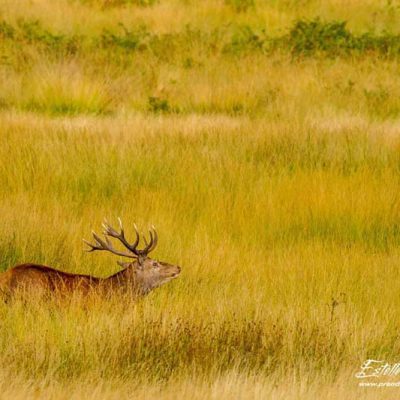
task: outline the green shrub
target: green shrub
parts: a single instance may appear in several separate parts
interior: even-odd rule
[[[11,25],[4,21],[1,21],[0,24],[0,39],[10,39],[14,38],[15,32],[15,28]]]
[[[227,53],[240,55],[244,53],[257,52],[270,53],[274,51],[289,51],[296,56],[324,56],[329,57],[366,55],[370,54],[386,57],[398,57],[400,53],[400,35],[396,35],[385,32],[379,35],[368,32],[361,35],[355,35],[348,30],[344,21],[336,21],[324,22],[318,18],[313,20],[301,20],[296,22],[287,34],[275,38],[268,35],[265,28],[256,28],[247,24],[229,24],[207,31],[192,27],[188,25],[180,32],[157,34],[150,31],[146,26],[142,25],[132,28],[128,28],[121,23],[116,26],[117,29],[105,29],[98,35],[83,36],[57,32],[53,32],[42,25],[40,21],[19,20],[15,26],[5,21],[0,21],[0,39],[14,47],[17,43],[22,46],[27,44],[58,55],[74,54],[83,49],[98,53],[102,49],[115,51],[115,47],[127,51],[147,51],[160,60],[173,63],[178,59],[190,61],[184,63],[186,67],[190,67],[191,52],[198,51],[205,55]]]
[[[147,43],[151,35],[144,26],[140,26],[137,30],[128,30],[123,24],[119,24],[119,25],[123,32],[122,34],[116,34],[108,30],[104,30],[100,38],[101,43],[103,47],[117,46],[126,50],[142,50],[147,47]]]
[[[238,54],[240,53],[258,50],[262,50],[267,42],[267,35],[264,29],[257,33],[249,25],[244,25],[231,27],[231,38],[228,44],[224,46],[224,51],[226,52]]]
[[[310,21],[302,20],[295,23],[289,34],[276,40],[276,47],[284,47],[288,46],[294,55],[303,55],[308,56],[320,53],[330,57],[352,54],[362,54],[370,52],[377,53],[386,56],[394,56],[400,54],[400,35],[395,35],[387,33],[378,36],[368,32],[360,36],[353,35],[346,27],[346,21],[341,21],[323,22],[318,18]]]
[[[82,37],[75,35],[58,34],[50,31],[43,27],[40,21],[31,21],[21,20],[17,22],[19,30],[18,35],[20,40],[29,44],[36,44],[44,47],[51,51],[57,51],[64,50],[64,51],[72,54],[76,52],[82,39]]]
[[[150,96],[148,99],[148,109],[150,112],[157,113],[167,113],[171,111],[171,108],[167,99],[162,98],[155,96]]]
[[[311,21],[298,21],[291,30],[287,39],[289,45],[294,53],[308,55],[317,52],[323,52],[331,54],[336,54],[347,51],[354,46],[354,39],[351,33],[346,28],[346,22],[336,22],[336,21],[325,23],[322,22],[318,19]]]
[[[132,5],[136,6],[145,7],[153,6],[154,4],[158,3],[158,0],[81,0],[81,3],[86,4],[93,6],[97,5],[104,8],[111,7],[119,7],[128,5]]]

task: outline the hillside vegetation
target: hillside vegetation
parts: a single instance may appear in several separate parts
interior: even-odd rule
[[[367,358],[397,362],[400,351],[400,173],[400,1],[300,1],[227,0],[215,1],[165,0],[0,0],[0,265],[3,270],[22,262],[41,263],[71,272],[108,276],[118,270],[115,255],[83,253],[82,237],[89,238],[91,229],[99,230],[103,216],[114,222],[120,215],[128,233],[135,222],[144,230],[153,223],[160,236],[155,258],[182,265],[182,276],[136,303],[116,298],[84,305],[74,300],[69,304],[18,301],[0,305],[0,388],[3,398],[94,399],[146,398],[151,399],[233,399],[396,398],[399,388],[359,388],[355,373]]]

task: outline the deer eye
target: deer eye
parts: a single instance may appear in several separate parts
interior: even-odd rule
[[[153,267],[158,267],[159,266],[157,262],[153,262]]]

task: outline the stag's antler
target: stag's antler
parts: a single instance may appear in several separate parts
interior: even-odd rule
[[[118,255],[131,258],[145,257],[156,247],[158,240],[158,235],[153,225],[151,230],[149,230],[150,238],[149,244],[144,236],[143,237],[146,247],[141,250],[137,249],[140,239],[139,233],[135,224],[134,226],[136,237],[134,243],[130,244],[125,237],[124,231],[121,219],[118,218],[120,228],[119,232],[110,225],[106,219],[102,225],[104,229],[103,234],[105,238],[105,241],[100,238],[94,231],[92,233],[96,244],[92,244],[84,239],[84,242],[90,247],[89,252],[97,250],[106,250]],[[131,253],[125,253],[115,249],[107,236],[115,238],[119,240]]]
[[[137,258],[134,254],[122,252],[114,248],[110,240],[105,235],[105,240],[103,240],[93,231],[92,230],[93,239],[94,237],[95,244],[93,244],[88,241],[84,239],[82,240],[91,248],[86,251],[90,252],[98,250],[103,250],[110,251],[111,253],[125,257],[132,258]]]

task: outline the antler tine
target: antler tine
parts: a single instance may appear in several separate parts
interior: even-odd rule
[[[85,239],[84,238],[82,239],[84,243],[90,247],[90,249],[86,249],[85,251],[87,252],[91,252],[96,250],[100,250],[100,248],[99,248],[95,245],[94,245]]]
[[[142,251],[141,249],[141,253],[146,255],[150,252],[153,245],[154,240],[152,231],[150,230],[149,229],[150,240],[148,243],[144,235],[143,236],[146,246]]]
[[[136,249],[139,243],[140,239],[140,237],[136,224],[134,224],[134,228],[136,236],[135,242],[131,245],[133,250],[131,250],[136,252]]]
[[[96,243],[97,243],[97,245],[103,248],[106,248],[107,246],[105,242],[103,241],[102,240],[96,233],[97,232],[92,231],[92,234],[94,238]]]
[[[146,238],[145,234],[142,234],[143,238],[144,243],[145,241],[145,243],[146,248],[149,244]],[[152,240],[152,235],[150,231],[149,230],[150,236],[150,243]]]
[[[86,244],[90,247],[90,248],[91,249],[86,251],[90,252],[98,250],[101,251],[103,250],[111,252],[111,253],[125,257],[132,258],[136,258],[136,255],[120,251],[114,248],[111,242],[105,234],[105,241],[100,238],[96,233],[97,232],[92,231],[93,239],[94,237],[95,244],[93,244],[83,239]]]
[[[152,246],[149,250],[149,252],[153,251],[157,245],[158,241],[158,235],[156,230],[153,224],[152,227],[151,227],[154,233],[154,240]]]
[[[153,251],[157,245],[158,241],[158,236],[156,231],[153,225],[151,226],[151,230],[149,230],[149,232],[151,236],[151,246],[148,251],[149,252]],[[146,243],[147,245],[147,242]]]
[[[120,232],[118,232],[110,225],[106,219],[104,219],[104,221],[102,224],[104,231],[103,233],[106,235],[117,238],[124,237],[124,232],[122,228]]]
[[[119,218],[118,218],[120,229],[119,233],[116,229],[115,229],[105,220],[103,224],[102,223],[104,230],[104,235],[110,236],[115,238],[119,240],[128,250],[137,256],[139,255],[137,252],[136,248],[139,241],[138,234],[137,232],[137,237],[134,243],[132,244],[129,243],[126,238],[125,235],[121,219]]]
[[[134,228],[136,235],[134,243],[130,244],[125,237],[123,225],[121,220],[119,217],[118,219],[120,231],[119,232],[110,225],[106,218],[102,224],[104,239],[99,236],[96,232],[92,231],[94,242],[94,244],[83,239],[84,243],[89,246],[88,252],[99,250],[105,250],[118,255],[131,258],[136,258],[140,256],[146,256],[156,247],[158,240],[158,235],[153,225],[149,231],[149,243],[143,234],[143,238],[145,243],[145,248],[141,250],[137,249],[137,247],[140,241],[140,235],[136,225],[134,223]],[[112,243],[109,238],[110,237],[118,239],[129,251],[129,254],[114,248]]]

